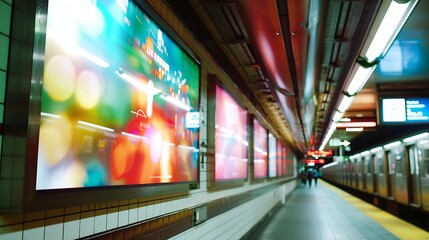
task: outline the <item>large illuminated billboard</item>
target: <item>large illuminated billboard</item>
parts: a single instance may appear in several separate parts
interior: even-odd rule
[[[248,163],[248,154],[247,127],[247,117],[248,113],[224,90],[220,86],[216,85],[215,133],[215,180],[229,180],[244,179],[247,177]]]
[[[267,135],[267,131],[259,122],[255,117],[254,119],[254,154],[254,177],[257,178],[263,178],[267,177],[268,169],[267,171],[268,165],[268,155],[267,150],[268,152]]]
[[[72,1],[50,0],[48,6],[44,66],[38,153],[36,189],[41,190],[107,186],[194,182],[198,180],[198,147],[199,135],[198,122],[199,84],[200,69],[198,63],[192,58],[144,12],[131,1]]]

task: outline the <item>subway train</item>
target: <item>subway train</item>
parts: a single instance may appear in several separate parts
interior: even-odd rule
[[[327,164],[321,168],[323,179],[349,191],[351,193],[388,211],[393,214],[408,220],[425,229],[428,230],[429,203],[429,131],[417,133],[413,135],[387,142],[382,145],[368,149],[359,153],[349,156],[340,157],[338,161]]]

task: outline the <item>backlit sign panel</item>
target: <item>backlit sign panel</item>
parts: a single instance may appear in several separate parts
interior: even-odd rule
[[[199,98],[199,82],[200,68],[197,62],[185,52],[145,13],[131,1],[67,1],[53,0],[48,2],[48,8],[42,89],[36,189],[42,190],[109,186],[191,182],[198,180],[198,167],[199,137],[197,117],[188,112],[198,112]]]
[[[429,123],[429,98],[382,98],[380,101],[380,120],[381,124],[396,123]]]

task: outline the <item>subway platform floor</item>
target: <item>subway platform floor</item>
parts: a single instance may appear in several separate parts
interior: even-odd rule
[[[258,240],[307,240],[311,239],[330,240],[360,240],[367,239],[371,240],[388,239],[429,239],[429,233],[401,219],[339,189],[329,183],[319,180],[317,187],[314,184],[310,187],[302,185],[295,190],[285,203],[275,214],[258,234],[251,239]]]

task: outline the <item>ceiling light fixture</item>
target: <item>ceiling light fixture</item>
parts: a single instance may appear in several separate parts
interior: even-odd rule
[[[343,113],[348,109],[352,102],[354,98],[355,97],[351,96],[343,95],[343,97],[339,106],[337,110],[340,112],[344,112]]]
[[[367,38],[360,53],[362,57],[358,57],[355,65],[350,75],[350,80],[345,89],[344,95],[352,99],[342,98],[338,109],[344,112],[347,110],[350,105],[354,95],[356,95],[363,87],[371,76],[378,64],[380,59],[383,58],[395,39],[413,10],[418,1],[419,0],[384,0],[381,5]],[[332,134],[328,131],[326,134],[321,146],[322,151]],[[338,111],[336,111],[333,119],[337,121],[338,115]]]
[[[411,13],[418,1],[419,0],[391,0],[387,1],[383,1],[376,19],[375,19],[373,28],[369,34],[368,38],[373,40],[369,42],[368,48],[364,47],[365,51],[364,55],[369,62],[373,61],[377,58],[384,56],[392,44],[401,29]]]
[[[365,129],[362,127],[349,127],[345,129],[347,130],[345,131],[350,132],[361,132]]]
[[[337,128],[357,127],[375,127],[377,126],[376,122],[370,121],[368,122],[337,122],[336,125]]]

